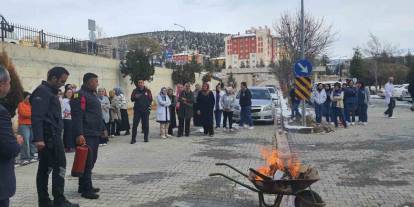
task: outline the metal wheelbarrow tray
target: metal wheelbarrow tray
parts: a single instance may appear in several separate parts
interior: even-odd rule
[[[299,207],[310,206],[314,206],[316,207],[325,206],[325,204],[317,193],[311,190],[304,190],[311,187],[309,186],[314,183],[320,179],[287,179],[275,180],[258,172],[255,170],[250,168],[249,176],[232,166],[228,164],[224,163],[216,163],[217,166],[226,166],[240,174],[244,177],[251,181],[254,187],[241,182],[221,173],[212,173],[208,176],[220,176],[232,181],[254,192],[258,193],[259,199],[259,206],[272,207],[279,207],[284,195],[296,195],[295,206],[301,206]],[[264,202],[264,194],[276,195],[274,203],[270,205]],[[259,177],[262,179],[255,179]]]

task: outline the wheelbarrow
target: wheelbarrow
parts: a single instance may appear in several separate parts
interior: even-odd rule
[[[281,203],[282,199],[284,195],[292,195],[296,196],[295,201],[295,207],[322,207],[326,205],[323,201],[321,197],[315,192],[311,190],[310,186],[314,183],[320,179],[287,179],[275,180],[272,178],[262,174],[251,168],[249,169],[250,173],[248,175],[228,164],[224,163],[216,163],[217,166],[225,166],[233,170],[241,175],[251,181],[254,186],[249,185],[234,179],[224,174],[220,173],[212,173],[208,176],[219,176],[223,177],[240,185],[254,192],[258,193],[259,203],[259,207],[279,207]],[[265,202],[264,197],[265,194],[270,195],[275,195],[275,199],[273,204],[269,204]],[[260,176],[260,179],[256,178]]]

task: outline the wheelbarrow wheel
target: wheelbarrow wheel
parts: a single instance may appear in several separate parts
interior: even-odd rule
[[[315,192],[311,190],[305,190],[296,194],[295,203],[295,207],[322,207],[326,205],[323,201],[321,197]]]

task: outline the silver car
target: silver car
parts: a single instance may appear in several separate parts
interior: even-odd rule
[[[252,97],[252,105],[251,110],[252,120],[258,122],[269,122],[273,123],[274,120],[273,113],[274,106],[272,98],[267,87],[250,87],[249,90],[251,91]],[[241,109],[240,105],[235,106],[234,115],[234,120],[237,122],[241,121],[240,120],[240,113]],[[237,103],[239,103],[240,91],[237,96]]]

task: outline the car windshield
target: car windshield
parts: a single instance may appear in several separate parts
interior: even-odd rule
[[[276,92],[274,88],[268,88],[268,89],[271,94],[275,94]]]
[[[252,99],[271,99],[270,93],[266,90],[255,89],[251,89],[252,97]]]

